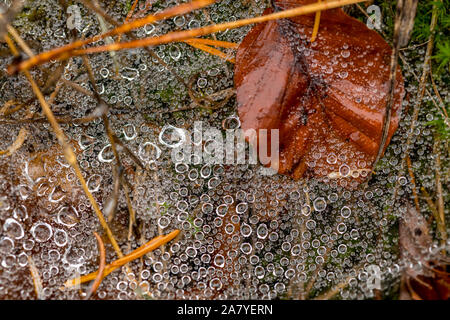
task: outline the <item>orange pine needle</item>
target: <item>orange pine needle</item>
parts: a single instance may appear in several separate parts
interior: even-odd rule
[[[71,50],[80,47],[86,44],[81,41],[77,41],[64,47],[58,48],[41,54],[15,65],[8,66],[8,73],[12,74],[18,71],[24,70],[51,60],[59,59],[60,60],[67,59],[73,56],[109,51],[116,51],[147,46],[152,46],[181,41],[222,31],[229,29],[233,29],[252,24],[265,22],[273,20],[289,18],[297,16],[340,7],[351,4],[368,1],[369,0],[337,0],[327,2],[315,3],[258,17],[245,19],[236,21],[189,30],[173,32],[160,36],[140,39],[124,43],[117,43],[96,47],[89,48],[82,50]],[[158,19],[168,18],[169,14],[167,11],[171,10],[171,14],[175,14],[173,8],[158,14],[126,24],[100,36],[94,37],[96,41],[112,34],[127,32],[133,29],[141,26],[140,21],[151,18]],[[199,0],[189,5],[191,10],[194,3],[201,2],[204,6],[215,1],[205,1]]]
[[[197,38],[194,38],[190,39],[184,40],[184,42],[189,43],[195,43],[212,46],[226,48],[236,49],[240,46],[238,45],[240,44],[231,42],[223,41],[208,39]]]
[[[125,19],[125,23],[127,23],[132,16],[139,0],[135,0],[128,13]],[[122,35],[119,35],[117,42],[120,42],[121,40]]]
[[[94,281],[85,298],[85,300],[88,300],[96,291],[100,285],[103,278],[103,273],[105,268],[106,262],[106,254],[104,244],[100,236],[95,232],[94,231],[94,236],[96,237],[98,244],[100,258],[99,269],[98,273]]]
[[[31,57],[17,66],[12,65],[8,67],[8,71],[10,74],[27,69],[35,65],[38,65],[54,59],[66,59],[72,56],[68,52],[86,45],[95,41],[98,41],[108,37],[125,33],[152,23],[179,15],[191,12],[191,11],[205,7],[214,3],[217,0],[196,0],[186,4],[182,4],[165,10],[161,12],[124,24],[105,33],[83,40],[78,40],[66,45]],[[117,46],[117,43],[112,44]]]
[[[252,24],[265,22],[273,20],[289,18],[297,16],[340,7],[349,4],[368,1],[369,0],[335,0],[335,1],[316,3],[274,13],[267,15],[214,25],[204,27],[195,29],[175,32],[171,32],[161,36],[146,38],[118,44],[118,43],[96,47],[93,47],[82,50],[75,50],[70,53],[66,53],[70,56],[73,56],[96,53],[107,51],[116,51],[147,46],[152,46],[181,41],[222,31],[229,29],[233,29]]]
[[[223,59],[232,63],[235,63],[235,59],[233,58],[231,58],[226,54],[221,51],[216,49],[209,46],[187,40],[184,42],[190,45],[195,48],[199,49],[208,53],[219,57]]]
[[[149,252],[154,250],[172,240],[180,233],[180,230],[176,230],[164,236],[158,236],[154,238],[145,244],[124,257],[114,261],[106,266],[104,269],[102,277],[105,277],[113,271],[129,262],[139,258]],[[65,283],[65,287],[71,287],[79,283],[82,283],[96,279],[96,278],[100,271],[96,271],[82,277],[69,280]]]
[[[314,25],[312,34],[310,42],[314,42],[317,36],[319,28],[320,23],[321,11],[317,11],[319,12],[316,12]],[[321,3],[321,0],[318,0],[318,3]]]
[[[30,257],[32,256],[28,256],[28,263],[33,282],[34,287],[36,295],[38,300],[42,300],[43,299],[43,295],[42,293],[43,289],[42,282],[40,277],[39,272],[35,265],[34,260]]]

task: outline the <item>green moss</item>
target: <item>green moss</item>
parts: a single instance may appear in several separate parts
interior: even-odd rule
[[[41,6],[40,7],[33,9],[27,16],[28,20],[31,22],[37,22],[41,20],[46,20],[46,13],[45,9]]]

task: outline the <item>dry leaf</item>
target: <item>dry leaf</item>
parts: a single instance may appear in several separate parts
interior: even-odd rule
[[[399,231],[400,252],[401,258],[407,267],[403,271],[400,295],[400,300],[435,300],[439,299],[448,300],[450,297],[450,281],[449,264],[439,252],[434,254],[432,252],[432,239],[429,233],[427,222],[421,214],[412,205],[408,204],[407,210],[400,222]]]
[[[339,177],[354,177],[354,186],[366,176],[375,159],[380,143],[383,118],[388,96],[390,59],[392,50],[382,37],[362,23],[344,13],[342,9],[333,9],[322,12],[319,32],[315,42],[310,42],[314,21],[314,14],[264,23],[254,27],[244,39],[237,52],[235,75],[238,109],[243,129],[279,129],[280,149],[278,172],[297,179],[305,175],[332,178],[338,173]],[[402,76],[398,69],[392,118],[388,138],[388,142],[397,128],[404,92]],[[313,0],[298,0],[294,1],[274,1],[276,9],[286,9],[314,2]],[[266,143],[258,138],[259,149]],[[270,150],[270,135],[265,150]],[[271,166],[276,168],[277,163],[272,162]]]

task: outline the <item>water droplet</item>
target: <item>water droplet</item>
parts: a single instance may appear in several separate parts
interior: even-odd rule
[[[158,226],[163,229],[169,226],[170,222],[170,218],[166,216],[163,216],[158,219]]]
[[[222,125],[223,129],[226,130],[232,130],[240,128],[241,124],[241,123],[238,116],[232,116],[223,120]]]
[[[31,232],[35,240],[39,242],[44,242],[48,240],[52,237],[53,233],[52,227],[48,224],[43,222],[39,222],[35,224],[34,224],[32,228],[31,227]]]
[[[243,253],[247,255],[251,253],[252,251],[252,246],[248,243],[242,243],[240,249]]]
[[[344,218],[348,218],[351,214],[351,209],[349,207],[345,206],[341,208],[341,216]]]
[[[347,229],[346,225],[344,223],[340,223],[339,225],[338,223],[337,230],[340,234],[346,233],[345,232]]]
[[[137,136],[137,132],[135,126],[132,124],[126,124],[122,130],[122,131],[124,135],[125,140],[129,141],[135,139]]]
[[[340,166],[339,171],[339,172],[342,177],[346,177],[350,174],[350,170],[351,171],[349,166],[345,164],[344,164]]]
[[[146,162],[150,164],[155,162],[160,157],[161,153],[161,149],[151,142],[145,142],[139,146],[139,150],[138,152],[141,159]]]
[[[78,143],[81,149],[84,150],[85,150],[94,145],[96,141],[95,138],[92,137],[85,134],[81,134],[78,140]]]
[[[114,159],[114,154],[112,148],[110,144],[109,144],[104,147],[103,148],[98,155],[98,160],[103,163],[109,163],[113,161]]]
[[[314,209],[319,212],[324,211],[326,209],[327,205],[325,199],[321,197],[319,197],[315,199],[313,203]]]
[[[268,233],[268,229],[266,225],[264,224],[260,224],[257,229],[257,234],[258,238],[263,239],[265,239],[267,237]]]
[[[61,187],[57,186],[55,187],[53,187],[48,197],[49,202],[53,203],[57,203],[63,200],[65,197],[64,191],[62,191]]]
[[[211,175],[212,171],[212,170],[210,165],[205,165],[201,168],[200,173],[200,174],[202,178],[207,178]]]
[[[182,54],[181,51],[177,45],[173,45],[170,47],[169,54],[170,56],[173,60],[178,61],[180,59]]]
[[[335,164],[337,161],[337,156],[333,153],[329,153],[331,154],[328,154],[327,158],[327,162],[330,164]]]
[[[68,237],[67,233],[63,230],[59,229],[55,229],[54,236],[54,241],[57,246],[62,247],[66,245],[68,241]]]
[[[156,28],[153,24],[148,24],[144,26],[144,30],[147,35],[148,35],[154,32]]]
[[[186,141],[186,135],[185,130],[175,127],[171,125],[167,125],[162,128],[162,129],[159,135],[159,142],[163,145],[170,148],[177,148],[183,145]]]
[[[216,290],[220,290],[222,287],[222,283],[220,279],[219,278],[215,278],[211,280],[209,285],[211,289]]]
[[[96,192],[100,189],[102,178],[100,175],[96,174],[94,174],[89,177],[87,181],[88,190],[92,193]]]
[[[261,266],[256,266],[254,272],[255,276],[259,279],[263,279],[265,275],[265,269]]]
[[[57,221],[61,224],[68,227],[71,227],[75,225],[79,222],[79,215],[76,209],[72,206],[68,207],[69,206],[64,206],[58,211],[57,217]]]
[[[303,205],[301,209],[301,213],[305,216],[309,216],[309,215],[311,212],[311,207],[308,205]]]
[[[251,236],[252,230],[251,226],[246,223],[243,223],[241,226],[240,230],[242,235],[242,236],[247,237]]]
[[[350,55],[350,51],[346,50],[344,50],[341,52],[341,56],[345,58],[348,58]]]
[[[137,69],[128,67],[124,67],[120,72],[121,77],[127,80],[131,81],[139,77],[139,72]]]
[[[197,254],[197,250],[193,247],[187,247],[186,249],[186,253],[188,256],[189,257],[194,258]]]
[[[22,226],[19,222],[12,218],[7,218],[3,226],[3,231],[11,237],[17,240],[22,239],[24,236],[24,231]]]
[[[300,254],[301,252],[301,248],[300,244],[297,244],[293,246],[291,250],[291,254],[294,256],[296,256]]]
[[[14,242],[11,238],[7,237],[3,237],[0,241],[0,252],[4,254],[7,254],[11,252],[14,248]]]
[[[225,204],[221,204],[223,205],[219,205],[216,209],[216,212],[218,216],[222,217],[225,216],[228,211],[228,206]]]
[[[242,214],[246,212],[248,207],[248,204],[244,202],[239,203],[236,207],[236,211],[238,214]]]
[[[217,254],[214,259],[214,262],[215,266],[220,267],[218,268],[223,268],[225,264],[225,259],[222,254]]]

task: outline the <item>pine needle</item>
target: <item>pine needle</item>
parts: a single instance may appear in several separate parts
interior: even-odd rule
[[[103,272],[103,278],[118,268],[154,250],[172,240],[181,232],[178,230],[176,230],[164,236],[158,236],[154,238],[145,244],[124,257],[114,261],[106,266]],[[78,283],[82,283],[93,280],[97,277],[99,271],[97,271],[78,278],[68,280],[65,284],[66,287],[72,287]]]
[[[228,55],[221,51],[204,44],[193,42],[189,40],[185,40],[184,42],[195,48],[199,49],[210,54],[217,56],[223,59],[232,63],[235,63],[235,59],[230,57]]]
[[[311,38],[311,40],[309,41],[313,42],[315,41],[318,33],[320,23],[321,11],[317,11],[319,12],[316,12],[314,24],[313,30]],[[318,3],[322,2],[320,1],[322,0],[318,0]]]
[[[297,16],[335,8],[350,4],[368,1],[366,0],[337,0],[328,2],[316,3],[295,8],[258,17],[245,19],[189,30],[173,32],[160,36],[140,39],[124,43],[117,43],[84,49],[77,49],[84,45],[104,38],[108,36],[127,32],[140,27],[146,24],[171,17],[175,15],[182,14],[208,5],[216,1],[199,0],[192,3],[175,7],[162,12],[118,27],[105,34],[100,35],[84,41],[76,41],[68,45],[45,52],[35,56],[16,65],[11,65],[7,68],[9,74],[28,69],[34,66],[42,64],[50,60],[63,60],[73,56],[103,52],[108,51],[115,51],[148,46],[154,46],[173,42],[177,42],[214,33],[258,23],[280,19],[291,18]]]
[[[226,48],[237,49],[239,46],[239,44],[231,42],[215,40],[210,39],[196,38],[191,38],[193,39],[188,39],[183,42],[190,43],[195,43],[212,46]]]
[[[101,283],[101,282],[103,278],[103,272],[105,268],[106,262],[106,254],[104,244],[100,236],[95,232],[94,231],[94,235],[96,238],[98,243],[99,255],[100,262],[99,263],[99,269],[98,273],[85,298],[85,300],[89,300],[91,296],[95,293]]]
[[[33,282],[34,287],[36,295],[38,300],[43,300],[43,288],[42,281],[37,268],[35,265],[34,261],[31,256],[28,256],[28,263]]]

